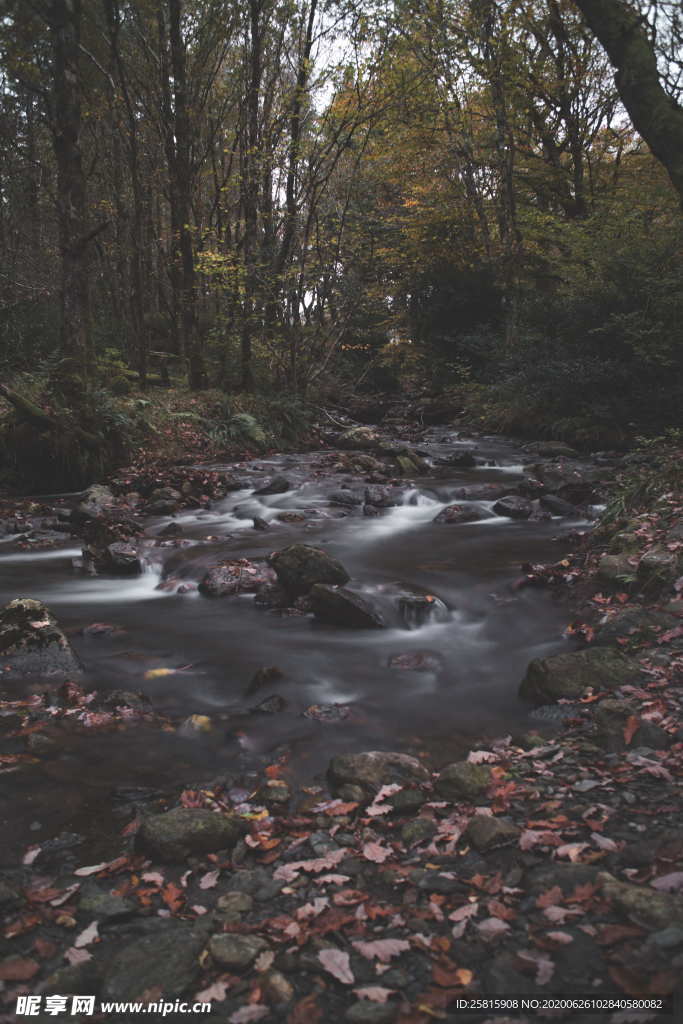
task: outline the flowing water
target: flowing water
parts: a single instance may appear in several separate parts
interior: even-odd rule
[[[463,484],[520,481],[523,456],[512,444],[497,438],[478,441],[478,453],[494,464],[416,480],[399,505],[372,519],[330,508],[328,497],[345,479],[329,470],[320,453],[272,458],[242,465],[239,474],[254,484],[216,504],[210,511],[177,514],[183,541],[151,548],[148,572],[135,579],[81,575],[71,563],[80,550],[71,543],[60,550],[22,554],[0,544],[0,603],[22,595],[45,601],[71,639],[86,669],[86,684],[102,693],[114,689],[144,691],[175,726],[193,713],[211,717],[214,729],[198,735],[188,728],[139,726],[120,731],[68,736],[60,755],[2,777],[0,816],[5,831],[2,859],[10,863],[30,843],[41,842],[61,831],[85,832],[95,845],[122,826],[112,822],[112,795],[118,788],[183,786],[288,752],[292,772],[299,778],[313,778],[336,752],[366,749],[431,749],[442,760],[459,755],[470,737],[523,730],[529,712],[517,699],[517,687],[531,658],[565,649],[566,610],[540,589],[513,589],[522,562],[556,560],[567,549],[562,537],[581,524],[577,520],[515,521],[494,515],[463,525],[434,524],[433,519]],[[177,583],[200,580],[207,568],[226,558],[258,558],[296,541],[319,545],[343,562],[356,588],[380,608],[389,622],[385,630],[353,630],[321,625],[308,616],[279,614],[256,608],[252,594],[211,600],[194,592],[177,594]],[[349,717],[333,723],[302,716],[311,704],[349,705]],[[273,473],[285,473],[292,488],[283,494],[257,498],[252,490]],[[398,594],[433,594],[430,618],[399,607]],[[277,666],[283,677],[253,696],[246,695],[251,678],[263,666]],[[286,709],[276,715],[249,711],[272,692],[286,699]],[[120,627],[118,634],[86,639],[77,631],[96,620]],[[449,443],[425,442],[422,446],[431,456],[451,451],[460,443],[454,436]],[[285,525],[274,517],[281,511],[306,510],[306,522]],[[156,535],[170,519],[150,520],[147,533]],[[253,515],[272,522],[267,532],[253,529]],[[144,678],[149,669],[174,668],[173,674]],[[365,484],[358,478],[351,485],[362,492]],[[4,686],[15,699],[22,691]]]

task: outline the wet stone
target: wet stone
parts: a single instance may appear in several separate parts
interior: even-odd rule
[[[131,916],[138,912],[138,907],[129,900],[113,892],[107,891],[94,883],[81,887],[78,905],[79,911],[100,922],[114,921]]]
[[[372,751],[354,754],[342,754],[333,758],[328,769],[328,776],[333,786],[339,787],[349,783],[353,785],[372,790],[378,789],[384,784],[428,781],[429,774],[422,764],[414,757],[402,753],[383,751]]]
[[[431,839],[438,831],[437,825],[430,819],[423,817],[419,817],[405,824],[401,830],[401,838],[406,846],[413,846]]]
[[[490,767],[483,765],[479,765],[468,762],[461,762],[446,766],[439,775],[435,784],[435,788],[438,794],[446,799],[476,803],[487,795],[492,780]]]
[[[287,478],[281,475],[277,475],[252,492],[256,495],[271,495],[284,493],[291,489],[291,485]]]
[[[144,993],[158,989],[166,999],[177,997],[195,982],[200,971],[199,956],[206,943],[205,929],[177,924],[173,921],[173,926],[158,924],[152,933],[133,941],[111,958],[106,966],[103,988],[103,997],[113,1000],[139,1000]]]
[[[199,855],[233,847],[246,830],[246,822],[234,815],[226,815],[201,808],[177,808],[166,813],[152,816],[144,820],[136,837],[136,847],[147,854],[165,861],[181,861],[192,855]]]
[[[483,852],[516,843],[521,831],[513,824],[488,815],[475,815],[470,821],[464,834],[465,839],[478,851]]]
[[[639,679],[641,670],[637,662],[610,648],[595,647],[580,651],[534,660],[529,664],[526,675],[520,686],[519,696],[536,704],[551,704],[562,698],[576,698],[582,696],[588,688],[613,690],[625,684],[635,683]]]
[[[383,617],[364,597],[344,587],[337,588],[324,584],[315,584],[310,591],[311,608],[316,618],[326,624],[359,629],[383,629],[385,625]]]
[[[217,910],[223,915],[238,916],[251,911],[254,902],[252,896],[245,892],[234,891],[223,894],[218,900],[217,905]]]
[[[254,935],[242,935],[223,933],[212,936],[208,947],[212,957],[218,964],[233,970],[245,969],[252,965],[258,956],[269,948],[269,944],[261,937]]]
[[[396,1018],[398,1008],[390,1003],[383,1004],[365,1000],[361,1000],[352,1005],[345,1013],[345,1020],[353,1024],[391,1024]]]
[[[342,585],[348,582],[350,577],[340,562],[321,549],[303,544],[295,544],[281,550],[272,555],[270,560],[280,583],[287,592],[295,596],[307,594],[316,583]]]

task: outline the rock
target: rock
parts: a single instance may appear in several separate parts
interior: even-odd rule
[[[486,517],[487,513],[479,507],[475,505],[467,505],[451,504],[442,509],[432,521],[435,523],[456,524],[467,523],[480,520]]]
[[[455,499],[473,501],[493,501],[510,493],[510,484],[484,483],[480,484],[475,484],[465,485],[454,490],[452,494]]]
[[[578,886],[596,885],[601,869],[594,865],[577,863],[573,864],[554,863],[542,865],[531,870],[525,878],[525,888],[535,897],[558,885],[564,896],[571,895]]]
[[[217,909],[221,915],[228,916],[234,920],[239,919],[240,915],[251,911],[254,903],[253,898],[249,893],[236,891],[223,894],[217,901]]]
[[[606,699],[599,703],[594,711],[594,718],[598,744],[611,753],[621,752],[629,748],[644,746],[654,749],[667,749],[670,739],[666,731],[654,723],[639,718],[635,706],[626,701],[613,699]],[[638,719],[638,726],[627,745],[625,731],[630,718],[635,715]]]
[[[275,517],[278,521],[289,524],[298,524],[306,521],[306,516],[301,512],[285,510],[286,511],[279,512]]]
[[[623,530],[611,537],[608,546],[608,550],[610,554],[634,554],[638,552],[643,541],[631,530]]]
[[[342,489],[331,493],[328,500],[331,505],[336,505],[351,508],[360,506],[363,502],[363,498],[357,493],[351,490],[346,490]]]
[[[464,839],[480,852],[485,852],[499,847],[516,843],[521,831],[513,824],[492,816],[478,814],[471,819],[464,833]]]
[[[411,814],[421,808],[427,799],[424,793],[418,788],[402,788],[388,797],[387,800],[396,812],[402,814]]]
[[[621,554],[606,554],[601,557],[599,561],[597,573],[598,578],[608,584],[623,587],[627,585],[627,578],[634,578],[636,570],[629,560],[630,556],[625,553]]]
[[[416,629],[432,621],[445,621],[448,617],[448,610],[443,601],[434,595],[428,594],[411,594],[401,596],[398,601],[398,606],[402,622],[407,629]]]
[[[273,685],[284,678],[284,673],[276,666],[265,666],[258,669],[252,678],[246,690],[247,695],[251,695],[257,692],[264,687]]]
[[[178,503],[182,498],[182,493],[178,490],[169,486],[164,486],[153,490],[150,495],[150,499],[155,502],[169,502]]]
[[[287,592],[295,596],[307,594],[314,585],[319,583],[323,584],[342,585],[351,579],[341,563],[321,549],[303,544],[294,544],[271,555],[270,562],[277,575],[279,582]]]
[[[650,887],[619,882],[606,872],[597,876],[602,885],[602,895],[610,901],[631,920],[638,925],[645,928],[660,931],[672,925],[683,925],[683,896],[660,892]]]
[[[283,475],[276,475],[260,487],[253,491],[254,495],[269,495],[285,493],[291,489],[291,484]]]
[[[477,462],[473,449],[459,449],[445,455],[438,456],[434,459],[435,465],[463,468],[470,468],[476,466]]]
[[[563,698],[577,698],[582,696],[588,688],[613,690],[627,684],[634,683],[640,678],[641,669],[637,662],[628,658],[612,648],[593,647],[583,650],[534,660],[529,664],[526,675],[520,686],[519,692],[521,697],[537,705],[554,703]]]
[[[431,839],[437,833],[438,828],[434,821],[425,817],[418,817],[413,820],[406,823],[401,830],[401,838],[404,844],[409,847]]]
[[[107,546],[105,561],[106,571],[122,575],[138,575],[143,571],[143,567],[135,547],[127,542],[116,542]]]
[[[524,451],[533,454],[551,458],[566,457],[578,457],[578,452],[567,444],[560,441],[540,441],[528,443],[524,447]]]
[[[266,531],[270,529],[270,524],[263,518],[258,516],[253,518],[253,528],[260,531]]]
[[[198,589],[200,593],[208,597],[219,597],[230,596],[240,593],[254,593],[269,582],[269,571],[264,565],[262,569],[246,559],[241,559],[227,562],[209,569],[199,584]]]
[[[275,714],[284,711],[287,705],[286,700],[279,695],[275,694],[266,698],[256,705],[250,708],[251,713]]]
[[[370,427],[364,426],[358,426],[345,431],[338,439],[337,443],[341,448],[348,449],[360,449],[365,450],[377,448],[379,443],[379,437]]]
[[[29,752],[37,756],[48,757],[55,755],[60,749],[57,741],[52,737],[40,732],[33,732],[26,737],[26,747]]]
[[[540,505],[554,516],[575,517],[580,515],[579,509],[574,505],[555,495],[549,494],[542,494],[540,497]]]
[[[283,609],[287,607],[291,604],[291,600],[284,588],[277,584],[263,584],[258,589],[254,598],[254,603],[261,608],[272,609]]]
[[[288,806],[291,799],[291,790],[285,781],[278,779],[267,779],[259,788],[257,792],[257,802],[263,804],[267,807],[277,809],[281,809]]]
[[[247,830],[247,822],[235,815],[228,815],[201,808],[188,808],[180,807],[164,813],[151,816],[144,820],[136,837],[136,848],[163,861],[181,861],[192,855],[199,855],[225,849],[231,849]]]
[[[268,942],[259,936],[255,935],[244,935],[225,933],[220,933],[211,937],[208,947],[212,957],[219,964],[232,970],[244,970],[250,967],[259,955],[270,948]]]
[[[21,888],[12,884],[4,879],[0,879],[0,913],[6,913],[20,905],[22,901],[22,897]]]
[[[430,651],[409,651],[400,654],[390,655],[388,662],[388,667],[399,670],[425,672],[439,672],[443,667],[443,660],[440,655]]]
[[[111,490],[104,485],[94,484],[85,491],[80,501],[71,511],[71,521],[77,525],[105,517],[109,509],[115,505],[115,498]]]
[[[311,608],[316,618],[325,623],[349,628],[372,629],[385,628],[385,623],[380,613],[362,596],[344,587],[338,588],[325,584],[316,583],[310,591]]]
[[[328,777],[333,787],[338,788],[347,784],[358,786],[370,791],[377,791],[383,784],[414,782],[426,782],[429,778],[429,773],[417,759],[407,754],[385,751],[371,751],[361,753],[336,755],[331,761],[328,770]]]
[[[453,801],[462,801],[475,804],[487,795],[490,786],[492,782],[491,769],[486,765],[480,765],[469,762],[458,762],[446,766],[440,773],[435,784],[435,789],[439,795]]]
[[[401,504],[403,492],[399,489],[379,486],[365,488],[364,500],[366,505],[378,508],[387,508],[397,506]]]
[[[528,519],[534,510],[530,500],[523,497],[511,495],[507,495],[497,500],[493,506],[493,512],[498,515],[515,519]]]
[[[150,699],[146,694],[139,692],[127,691],[118,689],[110,692],[103,697],[102,702],[102,706],[109,709],[114,709],[120,707],[125,707],[132,708],[138,711],[149,711],[151,707],[151,703]]]
[[[428,468],[427,464],[418,456],[412,453],[405,452],[401,452],[393,455],[399,471],[402,475],[410,477],[427,472]]]
[[[107,891],[102,888],[96,883],[90,882],[81,887],[78,907],[80,912],[86,915],[91,919],[106,922],[120,920],[132,916],[138,912],[139,906],[115,892]]]
[[[640,642],[644,641],[656,645],[660,633],[673,629],[681,623],[678,616],[671,613],[629,602],[627,605],[616,610],[616,614],[612,614],[601,621],[596,631],[594,643],[603,644],[615,644],[621,637],[630,637]]]
[[[200,971],[199,957],[206,943],[205,928],[191,927],[173,922],[163,923],[159,922],[153,932],[129,943],[112,957],[107,957],[102,994],[104,998],[115,1000],[140,1000],[147,992],[160,992],[159,998],[172,999],[179,996],[195,982]]]
[[[544,484],[546,490],[573,504],[585,504],[600,500],[603,495],[605,478],[611,475],[604,467],[561,462],[535,464],[531,468],[532,475]]]
[[[295,992],[294,988],[284,975],[280,971],[274,970],[270,970],[264,975],[261,985],[267,1000],[271,1004],[275,1006],[282,1006],[290,1002],[294,998]]]
[[[681,557],[679,553],[670,551],[662,547],[654,547],[643,555],[639,562],[637,572],[639,584],[647,594],[654,595],[671,590],[674,583],[680,574],[681,567]]]
[[[176,522],[170,522],[156,535],[161,538],[176,538],[182,536],[184,532],[182,527]]]
[[[53,679],[67,679],[82,675],[82,666],[55,619],[42,602],[26,598],[19,598],[4,606],[0,611],[0,662],[4,670],[4,678],[49,676]]]
[[[345,1020],[352,1024],[392,1024],[396,1019],[398,1011],[398,1004],[394,1005],[388,1002],[383,1004],[366,1000],[359,1000],[348,1008],[345,1013]]]

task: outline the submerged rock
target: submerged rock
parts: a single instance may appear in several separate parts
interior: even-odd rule
[[[229,596],[241,593],[255,593],[270,582],[272,575],[265,565],[258,566],[246,559],[234,560],[209,569],[199,584],[199,592],[208,597],[220,597]]]
[[[310,591],[311,608],[316,618],[324,623],[353,628],[384,628],[385,623],[380,613],[362,596],[345,588],[338,588],[325,584],[315,584]]]
[[[314,585],[319,583],[324,584],[342,585],[348,582],[350,577],[340,562],[319,548],[303,544],[294,544],[271,555],[270,562],[276,573],[279,582],[289,594],[296,596],[307,594]]]
[[[191,808],[179,807],[167,812],[151,816],[144,820],[136,837],[136,849],[164,861],[182,861],[192,855],[200,855],[234,847],[238,840],[247,830],[247,822],[235,815],[228,815],[201,808]]]
[[[284,493],[291,489],[291,485],[287,478],[281,475],[277,475],[252,492],[256,495],[271,495]]]
[[[0,660],[6,676],[24,677],[41,676],[64,679],[80,675],[82,671],[81,664],[55,619],[42,602],[26,598],[18,598],[0,609]]]
[[[519,693],[522,698],[538,705],[555,703],[562,698],[580,698],[588,688],[613,690],[623,685],[636,682],[640,676],[641,669],[637,662],[610,648],[597,647],[535,660],[529,664],[526,675],[520,686]]]

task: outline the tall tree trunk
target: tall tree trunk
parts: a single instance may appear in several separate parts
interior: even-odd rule
[[[60,375],[62,390],[69,401],[78,402],[87,388],[90,354],[88,267],[86,220],[86,190],[80,145],[81,111],[79,55],[81,20],[81,0],[52,0],[50,11],[50,30],[52,54],[52,76],[53,98],[51,117],[53,144],[57,167],[57,201],[61,274],[61,346],[64,359]]]
[[[664,89],[658,71],[656,55],[640,14],[624,0],[575,0],[591,29],[603,45],[615,69],[615,85],[636,129],[665,168],[683,203],[683,109]]]
[[[174,160],[177,224],[179,239],[180,275],[180,322],[189,363],[189,384],[192,389],[200,389],[206,386],[202,341],[197,328],[196,303],[196,290],[192,228],[192,188],[191,131],[187,90],[187,59],[185,43],[182,36],[182,0],[169,0],[169,33],[174,95],[175,160]]]

